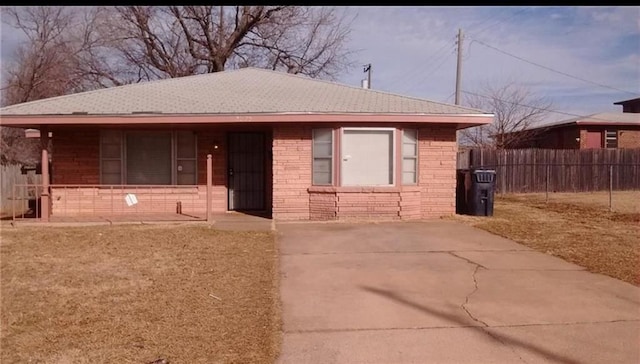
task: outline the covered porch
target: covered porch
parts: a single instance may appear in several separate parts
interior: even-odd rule
[[[105,125],[98,127],[83,125],[39,125],[43,159],[51,163],[43,163],[41,185],[14,185],[14,199],[36,199],[30,215],[45,221],[76,221],[108,219],[113,221],[150,219],[155,221],[214,220],[210,215],[236,211],[271,219],[272,179],[272,128],[264,126],[182,125],[151,124],[142,126],[124,125]],[[14,219],[25,211],[14,211]]]

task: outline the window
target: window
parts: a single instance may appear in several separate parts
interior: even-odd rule
[[[403,130],[402,149],[402,184],[417,184],[417,156],[418,152],[417,145],[417,130],[406,129]]]
[[[333,133],[333,129],[315,129],[313,132],[313,185],[331,185],[332,181]]]
[[[341,145],[341,173],[343,186],[388,186],[394,184],[394,133],[395,129],[379,128],[348,128],[343,130]]]
[[[605,148],[617,148],[618,146],[617,135],[617,131],[615,130],[606,130],[605,133]]]
[[[102,130],[101,135],[100,149],[101,155],[101,164],[100,168],[101,174],[101,184],[122,184],[122,132],[114,130]]]
[[[193,185],[197,183],[196,162],[196,140],[195,133],[188,131],[129,131],[103,130],[101,134],[100,148],[101,162],[101,184],[159,185]]]
[[[196,184],[197,179],[196,168],[197,159],[196,156],[196,136],[194,132],[190,131],[180,131],[176,133],[176,161],[177,185],[191,185]]]
[[[171,141],[171,132],[128,132],[126,135],[126,184],[139,185],[162,185],[171,184],[172,175]]]

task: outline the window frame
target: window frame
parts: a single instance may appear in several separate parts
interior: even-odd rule
[[[106,129],[102,129],[99,133],[99,178],[100,184],[103,184],[103,161],[107,160],[110,161],[119,161],[120,165],[120,181],[119,185],[123,185],[123,175],[127,172],[123,170],[125,166],[124,161],[125,154],[124,137],[123,138],[124,133],[122,130]],[[120,150],[120,158],[115,158],[110,157],[108,158],[104,157],[103,144],[103,132],[112,132],[116,133],[119,140]]]
[[[311,167],[311,178],[312,186],[331,186],[335,185],[335,128],[313,128],[311,142],[312,146]],[[331,155],[328,157],[316,157],[315,153],[316,149],[315,135],[316,131],[329,131],[331,136],[330,147],[330,151]],[[316,159],[328,159],[330,163],[329,174],[330,172],[330,179],[329,183],[316,183],[314,179],[315,173],[314,167],[314,163]]]
[[[345,186],[344,181],[344,170],[346,164],[342,163],[344,148],[344,137],[345,131],[384,131],[391,132],[391,156],[390,161],[392,164],[390,169],[391,173],[391,183],[387,184],[373,185],[375,184],[363,185],[346,185],[346,187],[394,187],[398,185],[397,180],[397,155],[398,157],[397,148],[397,138],[398,128],[392,127],[342,127],[340,130],[340,146],[339,150],[340,162],[339,166],[340,180],[340,186]]]
[[[605,149],[617,149],[618,147],[618,130],[614,129],[614,130],[609,129],[605,129],[603,135],[604,139],[604,143],[603,144]],[[608,146],[608,144],[609,140],[613,140],[615,144],[615,146]],[[609,133],[614,133],[615,137],[610,139],[610,138],[607,134]]]
[[[193,130],[170,130],[171,136],[171,183],[160,186],[198,186],[198,133]],[[180,158],[180,160],[191,160],[195,161],[194,179],[194,184],[177,184],[177,177],[178,173],[177,168],[178,163],[177,152],[178,147],[177,144],[178,132],[183,132],[188,131],[194,133],[194,158]],[[101,129],[99,135],[99,180],[101,185],[104,184],[103,179],[103,160],[119,160],[115,158],[104,158],[103,145],[102,138],[103,132],[109,132],[113,131],[117,132],[120,140],[120,184],[105,184],[108,185],[131,186],[146,186],[144,185],[127,184],[127,154],[126,137],[128,133],[142,133],[167,132],[163,130],[133,130],[111,129]]]
[[[418,129],[404,128],[402,129],[401,148],[401,155],[402,153],[400,170],[401,176],[401,185],[414,186],[418,185],[419,177],[419,133]],[[413,182],[407,183],[404,182],[404,172],[405,174],[404,165],[404,159],[413,159],[415,164],[414,177]],[[404,139],[404,135],[406,131],[411,131],[415,133],[415,143],[405,143]],[[407,144],[415,145],[415,154],[411,156],[405,156],[404,151],[404,145]]]

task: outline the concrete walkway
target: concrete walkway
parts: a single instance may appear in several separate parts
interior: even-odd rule
[[[612,278],[587,272],[582,268],[499,237],[455,222],[441,220],[421,223],[335,224],[277,224],[281,257],[281,297],[283,305],[283,344],[279,363],[626,363],[640,363],[640,288]]]

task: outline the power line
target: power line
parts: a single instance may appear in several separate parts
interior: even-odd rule
[[[526,8],[520,10],[501,20],[480,30],[476,31],[471,31],[471,32],[476,34],[476,35],[489,29],[501,23],[511,19],[515,17],[517,15],[525,11],[530,10],[531,7],[524,7]]]
[[[546,108],[542,108],[530,105],[518,103],[494,97],[467,91],[462,91],[463,93],[485,98],[493,100],[496,100],[514,105],[519,106],[530,108],[532,109],[544,111],[571,116],[583,118],[587,117],[591,119],[605,121],[610,121],[610,120],[594,117],[587,115],[582,115],[564,112],[556,110]]]
[[[412,90],[418,85],[422,83],[431,75],[445,64],[449,59],[453,53],[450,53],[442,60],[443,61],[439,64],[429,72],[424,74],[423,75],[419,82],[410,87],[403,92],[406,92]]]
[[[435,52],[428,57],[422,62],[412,69],[404,74],[404,75],[397,78],[390,84],[386,88],[390,88],[395,85],[401,80],[406,82],[407,76],[413,75],[416,71],[422,67],[426,67],[431,65],[434,63],[444,55],[446,56],[446,54],[441,54],[446,48],[451,46],[450,42],[454,38],[449,38],[444,45]],[[429,62],[425,61],[429,60]]]
[[[638,94],[636,93],[605,85],[582,78],[560,71],[554,69],[531,61],[525,59],[502,50],[474,38],[473,41],[499,52],[522,61],[542,68],[568,77],[588,83],[602,87],[634,95]]]

